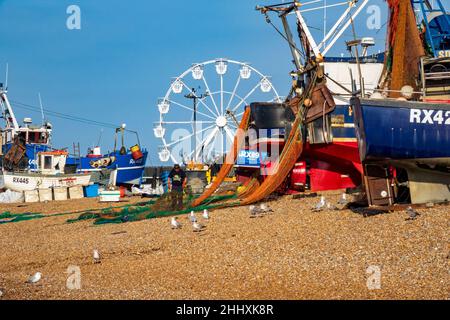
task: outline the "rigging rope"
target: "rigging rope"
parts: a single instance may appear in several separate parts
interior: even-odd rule
[[[59,112],[53,111],[54,110],[43,109],[45,113],[50,115],[56,117],[68,120],[75,121],[87,124],[99,126],[103,127],[114,128],[120,127],[120,125],[113,124],[80,117]],[[41,113],[41,108],[39,107],[24,103],[15,100],[11,100],[11,103],[16,107],[24,109],[35,112]]]

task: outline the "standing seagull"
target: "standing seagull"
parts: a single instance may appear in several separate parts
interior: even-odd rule
[[[338,201],[336,207],[335,205],[335,209],[341,210],[346,208],[348,206],[349,202],[348,198],[347,200],[347,195],[344,193],[343,193]]]
[[[193,231],[195,232],[199,232],[203,230],[204,226],[197,222],[194,222],[193,225]]]
[[[341,197],[338,202],[338,204],[342,205],[346,205],[348,202],[347,198],[345,193],[344,192],[341,196]]]
[[[266,213],[273,212],[273,209],[269,207],[269,206],[264,203],[262,203],[261,202],[260,207],[261,212]]]
[[[249,206],[250,216],[252,218],[257,217],[259,216],[261,212],[259,208],[258,209],[255,205],[251,205]]]
[[[189,220],[190,218],[191,223],[193,223],[197,222],[197,219],[194,213],[194,211],[191,211],[191,212],[189,216]]]
[[[410,206],[406,209],[407,215],[408,213],[408,218],[405,220],[415,220],[420,214]]]
[[[28,278],[27,283],[36,283],[41,279],[42,275],[40,272],[36,272],[36,273]]]
[[[326,206],[325,196],[321,196],[320,201],[312,210],[316,212],[323,210]]]
[[[171,220],[171,225],[172,229],[181,229],[182,225],[181,224],[177,219],[177,217],[172,217]]]
[[[204,208],[203,213],[202,215],[203,219],[207,220],[211,217],[209,217],[209,213],[207,209],[205,209]]]
[[[94,264],[102,263],[101,262],[101,256],[98,250],[96,249],[94,249],[93,252],[93,258]]]

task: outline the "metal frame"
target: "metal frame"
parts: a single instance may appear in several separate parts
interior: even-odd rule
[[[301,10],[298,7],[322,1],[325,0],[320,0],[303,3],[295,3],[295,14],[305,33],[312,49],[315,55],[321,54],[324,57],[350,25],[354,19],[358,16],[364,7],[368,4],[370,0],[365,0],[359,5],[357,5],[358,0],[350,0],[335,4],[326,5],[319,7]],[[310,32],[308,27],[303,18],[302,13],[334,7],[348,4],[348,7],[321,41],[317,44]],[[335,33],[346,17],[349,18],[343,26]],[[357,7],[356,11],[349,17],[350,12]],[[331,40],[326,46],[325,44],[331,38]],[[323,48],[322,52],[319,51]]]
[[[411,2],[414,8],[414,4],[419,4],[422,14],[424,23],[425,23],[426,32],[429,39],[433,42],[433,38],[431,32],[427,15],[428,13],[437,12],[442,12],[445,16],[448,24],[450,25],[450,18],[446,15],[446,11],[442,4],[440,0],[434,0],[437,5],[440,9],[433,9],[431,5],[428,0],[411,0]],[[432,50],[433,54],[433,55],[436,59],[438,56],[436,51],[434,47],[434,43],[430,43],[430,46]],[[445,34],[446,36],[450,36],[450,31],[447,30],[447,34]],[[442,37],[445,35],[441,35],[440,37]]]

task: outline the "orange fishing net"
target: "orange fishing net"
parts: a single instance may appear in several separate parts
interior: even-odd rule
[[[390,15],[388,33],[388,43],[392,49],[392,67],[390,83],[390,90],[399,91],[404,85],[409,85],[415,88],[417,87],[416,80],[419,74],[419,64],[420,58],[426,54],[421,40],[419,31],[417,27],[416,18],[410,0],[387,0],[390,10]],[[395,98],[400,96],[400,92],[391,92],[390,97]]]
[[[289,174],[300,155],[303,149],[303,144],[301,134],[301,128],[300,124],[303,118],[298,115],[292,127],[297,129],[292,130],[283,150],[271,173],[257,189],[241,200],[241,205],[247,205],[261,200],[273,193],[283,182]]]
[[[233,146],[227,156],[225,162],[222,166],[210,188],[206,189],[205,192],[192,203],[192,207],[195,207],[199,205],[213,194],[218,188],[227,176],[231,170],[233,168],[239,151],[242,147],[245,141],[244,134],[247,130],[250,117],[250,108],[246,107],[240,123],[239,128],[233,142]]]
[[[279,157],[272,168],[270,173],[264,181],[260,184],[258,177],[255,175],[244,185],[242,190],[237,192],[240,202],[229,202],[218,206],[223,207],[241,205],[245,205],[260,201],[274,192],[285,180],[303,151],[303,141],[302,130],[304,119],[304,102],[306,98],[311,96],[312,91],[316,86],[317,75],[314,73],[307,89],[300,99],[298,99],[298,111],[289,136]],[[241,134],[248,129],[250,117],[250,108],[246,107],[245,111],[239,127],[238,133],[234,139],[232,150],[228,153],[226,163],[223,165],[211,187],[206,190],[200,197],[193,201],[191,205],[193,207],[199,206],[215,192],[233,167],[236,160],[238,151],[241,149],[245,140],[245,135]]]

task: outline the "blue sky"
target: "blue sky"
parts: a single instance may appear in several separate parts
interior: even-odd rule
[[[163,96],[170,84],[171,78],[179,74],[194,63],[222,57],[248,62],[265,74],[270,75],[273,83],[281,95],[286,95],[290,85],[291,58],[287,45],[265,21],[263,16],[253,8],[258,4],[268,4],[268,1],[220,0],[162,1],[76,0],[0,0],[0,78],[4,82],[5,65],[9,62],[9,99],[39,106],[37,92],[41,93],[45,107],[52,110],[110,123],[127,123],[128,128],[139,131],[142,143],[151,151],[150,166],[159,163],[156,153],[159,142],[153,135],[153,123],[159,116],[156,105],[158,97]],[[72,142],[80,142],[83,150],[97,142],[101,128],[48,116],[54,127],[53,145],[59,147],[72,146]],[[366,30],[367,14],[364,10],[356,22],[357,35],[372,35],[379,41],[376,50],[383,50],[385,30]],[[71,3],[81,7],[81,30],[68,30],[66,26],[67,8]],[[322,12],[308,16],[307,21],[316,33],[323,25]],[[101,145],[105,151],[113,147],[113,131],[105,128]],[[41,116],[16,107],[17,117],[32,116],[37,123]],[[382,8],[382,24],[386,19],[386,6],[382,0],[371,0]],[[333,21],[343,8],[328,12],[329,21]],[[335,55],[346,52],[342,44],[330,52]],[[348,29],[347,34],[341,41],[347,40],[352,29]],[[279,21],[273,16],[273,21],[279,25]]]

